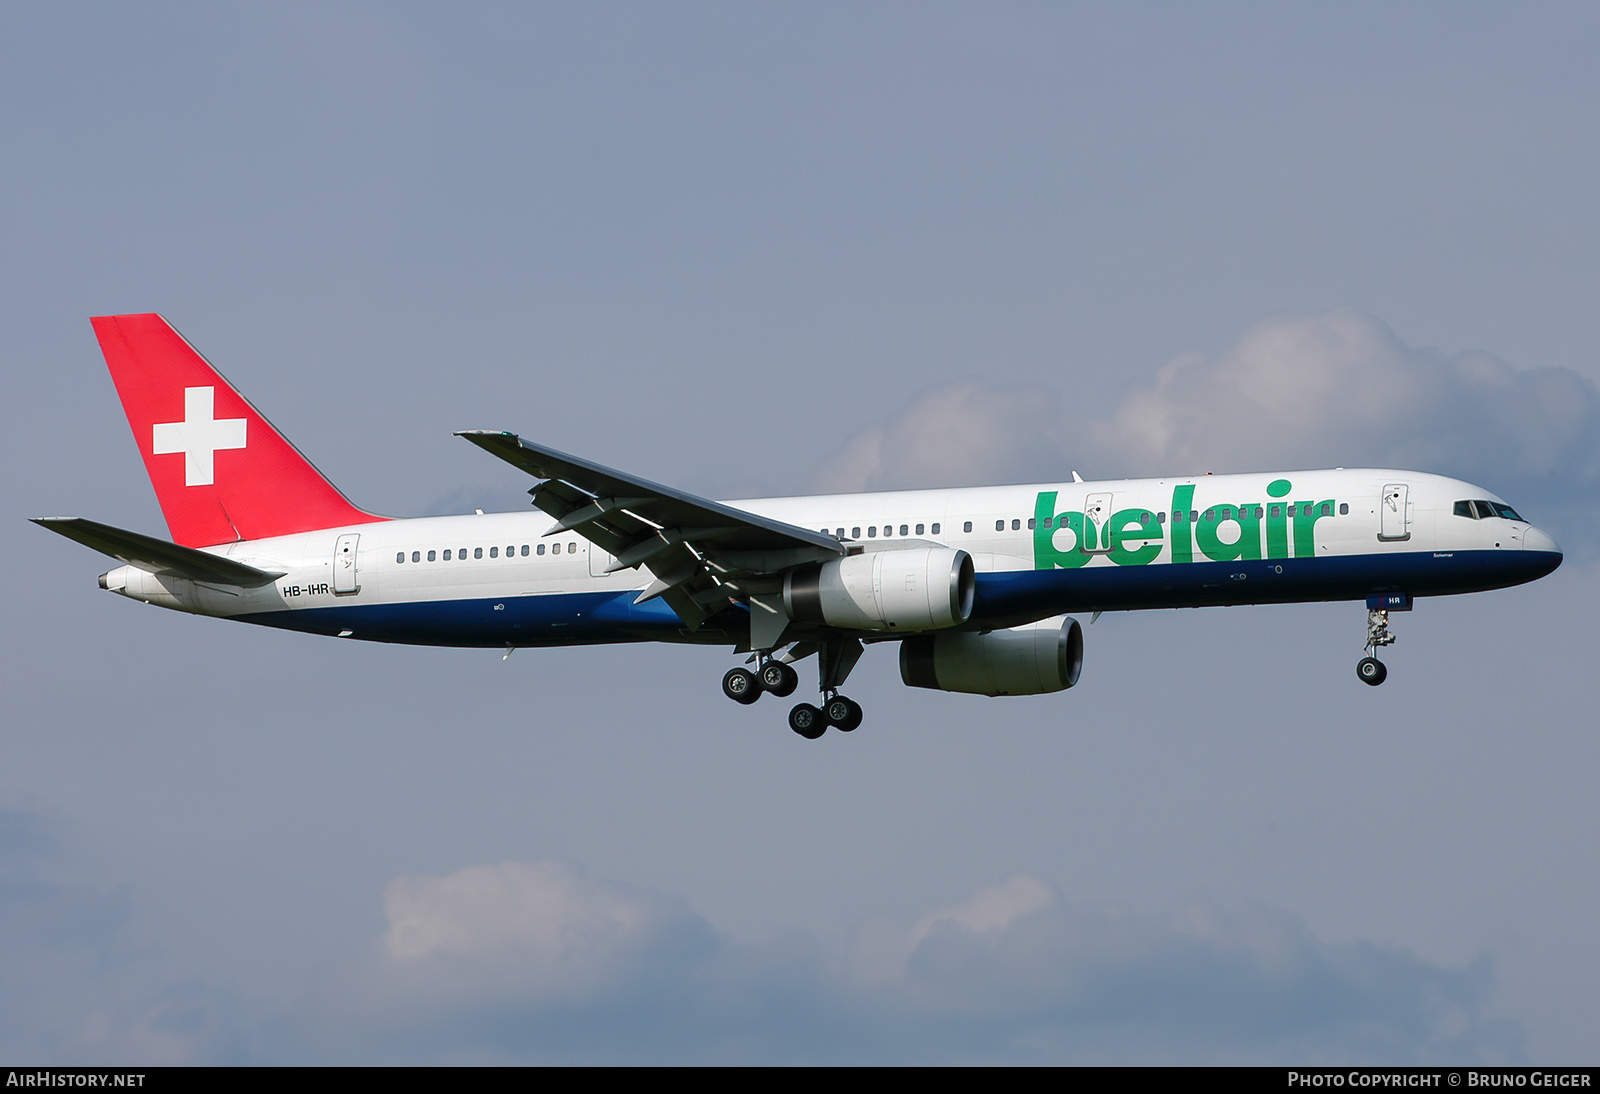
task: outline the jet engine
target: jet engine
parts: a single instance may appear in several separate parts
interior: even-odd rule
[[[909,686],[993,696],[1043,694],[1071,688],[1079,679],[1083,657],[1082,629],[1075,619],[1061,615],[1022,626],[980,633],[951,633],[917,636],[902,641],[900,658],[902,679]]]
[[[942,547],[878,551],[796,568],[784,576],[784,606],[791,619],[849,629],[881,631],[924,631],[958,626],[971,615],[975,590],[974,565],[966,551]]]

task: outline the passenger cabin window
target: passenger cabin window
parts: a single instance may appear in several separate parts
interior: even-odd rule
[[[427,561],[432,562],[436,560],[436,554],[435,550],[429,550],[427,553]]]
[[[397,553],[397,563],[403,564],[405,560],[405,554],[402,550],[402,552]]]
[[[451,549],[444,549],[442,557],[443,561],[450,561],[452,557]]]
[[[908,526],[903,524],[900,527],[899,533],[901,537],[905,537],[909,534],[908,530]]]
[[[1000,532],[1004,530],[1004,520],[1000,519],[995,521],[995,531]]]
[[[934,535],[940,535],[940,523],[934,523],[931,527],[931,533]]]
[[[537,556],[543,556],[546,552],[546,544],[541,543],[536,546],[536,552]]]
[[[964,533],[972,533],[972,522],[966,521],[963,526]],[[935,534],[937,534],[937,527],[935,530]]]
[[[919,536],[924,535],[924,524],[917,524],[915,528],[915,534]]]
[[[411,561],[415,563],[420,561],[420,551],[413,551],[411,557]]]

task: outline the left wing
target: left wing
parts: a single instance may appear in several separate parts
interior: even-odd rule
[[[642,566],[656,579],[635,602],[661,596],[692,631],[730,602],[746,603],[753,613],[778,611],[782,572],[803,563],[828,561],[850,553],[837,538],[705,499],[529,442],[509,432],[465,431],[456,434],[543,481],[528,491],[536,506],[557,519],[547,535],[572,530],[615,558],[607,573]]]

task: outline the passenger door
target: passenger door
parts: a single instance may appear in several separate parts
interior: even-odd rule
[[[333,566],[333,590],[336,595],[352,595],[359,592],[359,585],[357,579],[357,558],[359,534],[346,534],[338,537],[335,547]]]
[[[1408,484],[1385,484],[1380,504],[1380,525],[1378,540],[1388,542],[1404,541],[1410,539],[1408,492]]]

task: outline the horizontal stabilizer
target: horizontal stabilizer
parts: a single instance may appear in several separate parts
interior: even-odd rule
[[[265,571],[231,559],[85,519],[73,517],[32,517],[33,522],[117,560],[159,573],[171,573],[197,581],[252,588],[270,583],[285,573]]]

